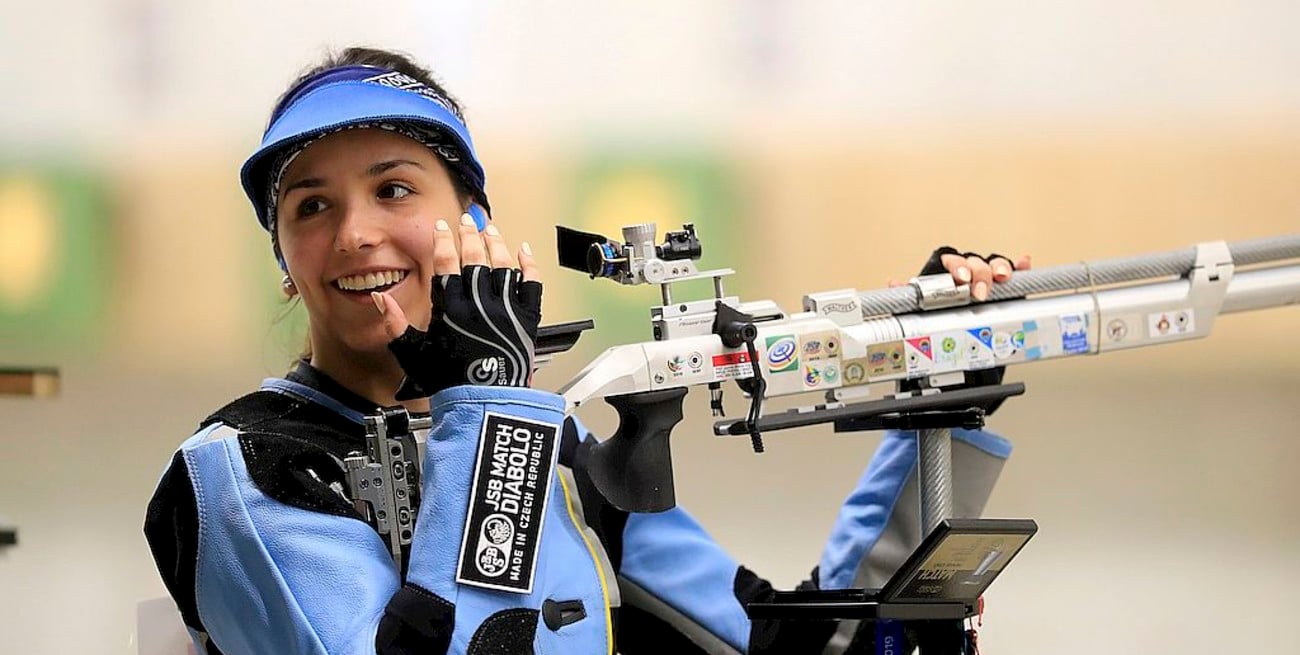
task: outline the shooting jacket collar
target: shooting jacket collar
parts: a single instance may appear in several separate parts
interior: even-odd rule
[[[297,397],[320,405],[359,425],[364,425],[364,416],[375,414],[380,406],[349,390],[305,360],[300,360],[284,378],[268,378],[261,384],[261,389]]]

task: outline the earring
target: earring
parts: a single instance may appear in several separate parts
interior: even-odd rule
[[[291,278],[287,274],[282,277],[281,285],[283,293],[288,297],[292,297],[297,294],[297,290]]]

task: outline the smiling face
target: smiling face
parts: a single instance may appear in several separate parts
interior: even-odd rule
[[[389,291],[414,326],[425,329],[431,317],[430,289],[433,275],[433,225],[439,218],[451,222],[463,212],[462,203],[442,162],[425,146],[396,133],[375,129],[355,129],[337,132],[310,145],[294,159],[282,177],[277,210],[277,235],[287,268],[308,312],[313,363],[353,362],[358,357],[387,356],[387,339],[370,291]]]

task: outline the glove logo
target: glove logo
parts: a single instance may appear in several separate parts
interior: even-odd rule
[[[500,373],[504,367],[497,357],[485,357],[472,362],[467,369],[466,374],[468,380],[471,384],[478,385],[490,385],[497,382]]]

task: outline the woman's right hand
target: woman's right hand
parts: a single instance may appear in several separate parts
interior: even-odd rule
[[[432,288],[433,315],[427,333],[411,326],[396,300],[385,293],[372,293],[390,340],[389,347],[407,376],[396,394],[397,401],[425,397],[447,388],[464,384],[527,387],[533,370],[535,335],[540,319],[542,287],[531,251],[525,243],[513,258],[499,230],[491,223],[480,235],[471,216],[464,214],[458,227],[461,247],[457,254],[454,235],[446,221],[438,220],[434,231],[434,278]]]

